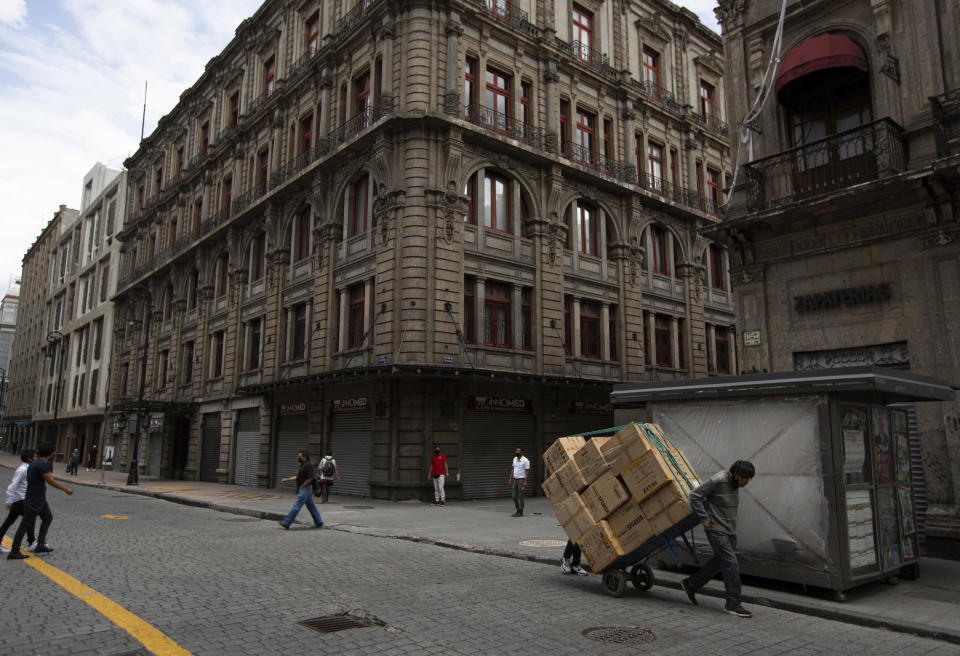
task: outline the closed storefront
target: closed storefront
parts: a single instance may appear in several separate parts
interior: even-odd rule
[[[538,487],[535,474],[535,424],[531,400],[496,397],[478,397],[470,398],[463,417],[461,434],[462,438],[463,460],[461,483],[463,499],[497,498],[510,496],[511,492],[508,482],[511,475],[511,465],[516,447],[523,448],[526,456],[532,463],[527,493],[532,496]]]
[[[234,483],[239,485],[252,486],[257,486],[257,473],[259,466],[260,423],[259,412],[255,407],[238,411],[234,475]]]
[[[217,470],[219,466],[221,429],[220,413],[216,412],[203,415],[202,434],[202,443],[199,480],[211,482],[217,482]]]
[[[279,416],[277,429],[276,458],[274,462],[274,486],[282,486],[295,489],[295,482],[281,484],[279,480],[285,477],[293,476],[297,473],[299,465],[297,458],[297,453],[302,450],[308,450],[307,404],[304,402],[279,405]]]
[[[162,461],[164,437],[164,418],[161,414],[160,416],[153,416],[148,419],[148,447],[149,449],[147,467],[147,475],[154,477],[160,477]]]
[[[366,396],[347,399],[337,399],[333,401],[330,441],[330,448],[336,461],[341,480],[336,482],[333,489],[336,493],[360,496],[369,496],[372,415],[368,408]],[[314,459],[319,462],[319,457]]]

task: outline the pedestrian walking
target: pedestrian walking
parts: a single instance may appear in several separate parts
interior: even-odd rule
[[[511,478],[508,483],[512,488],[512,498],[517,511],[511,517],[523,517],[523,512],[526,486],[530,468],[530,462],[524,455],[523,449],[519,447],[515,449],[515,456],[512,463]]]
[[[444,490],[445,478],[449,474],[446,456],[441,451],[439,446],[435,444],[433,448],[433,454],[431,457],[431,462],[429,478],[433,480],[434,496],[434,501],[432,505],[445,505],[445,488]]]
[[[33,550],[34,554],[49,553],[53,551],[46,543],[46,537],[53,517],[46,499],[46,489],[47,483],[71,496],[74,491],[55,480],[52,471],[53,446],[43,445],[37,449],[37,457],[29,464],[26,476],[27,482],[24,499],[23,516],[14,538],[11,550],[7,557],[9,559],[24,559],[29,556],[20,552],[22,540],[27,533],[32,533],[38,516],[41,522],[36,545]]]
[[[88,454],[87,471],[96,470],[97,462],[97,452],[98,448],[96,443],[92,444]]]
[[[332,454],[332,450],[328,448],[324,456],[318,464],[319,474],[319,478],[321,489],[321,503],[325,505],[328,501],[329,488],[333,485],[335,480],[338,482],[341,480],[336,461]]]
[[[316,477],[315,469],[309,458],[308,451],[299,451],[297,455],[300,466],[296,476],[282,478],[281,482],[296,481],[298,492],[296,501],[285,519],[279,522],[284,529],[289,529],[302,507],[306,505],[314,521],[314,528],[320,528],[324,525],[318,510],[312,499],[313,483]]]
[[[8,510],[8,514],[0,529],[0,540],[5,536],[7,531],[23,513],[23,508],[27,482],[26,476],[29,465],[34,459],[35,453],[33,449],[27,449],[21,452],[22,464],[16,469],[6,492],[6,506]],[[32,528],[26,534],[28,544],[32,544],[36,541]],[[0,545],[0,553],[10,553],[9,549]]]
[[[74,448],[71,455],[70,460],[70,464],[69,471],[74,475],[78,475],[78,467],[81,459],[81,455],[78,449]]]
[[[693,511],[700,519],[714,554],[713,558],[688,578],[681,580],[681,587],[686,593],[691,604],[697,605],[696,592],[718,573],[722,574],[725,590],[725,612],[743,618],[751,618],[753,613],[743,608],[741,601],[741,582],[737,557],[735,552],[737,543],[736,535],[739,488],[745,487],[755,475],[754,465],[748,461],[738,460],[727,470],[716,473],[690,492],[690,504]]]
[[[580,546],[569,538],[563,554],[561,565],[561,570],[562,574],[575,574],[581,576],[587,576],[588,572],[580,566],[582,554]]]

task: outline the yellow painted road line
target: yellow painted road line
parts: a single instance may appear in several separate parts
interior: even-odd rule
[[[23,561],[99,612],[116,625],[127,632],[147,649],[158,656],[191,656],[191,653],[180,646],[162,632],[108,598],[63,571],[44,562],[40,557],[32,556]],[[9,549],[12,545],[12,540],[4,536],[3,543]]]

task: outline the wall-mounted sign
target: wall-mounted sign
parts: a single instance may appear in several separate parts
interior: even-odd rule
[[[446,364],[453,364],[454,362],[454,358],[452,355],[446,354],[444,355],[443,356],[443,363]]]
[[[377,358],[377,363],[378,365],[382,365],[387,363],[387,356],[385,355],[378,355]]]
[[[163,431],[164,423],[164,419],[163,415],[158,417],[149,417],[149,427],[148,429],[150,433],[158,433]]]
[[[368,409],[368,397],[352,397],[354,398],[340,399],[333,399],[332,412],[344,412],[366,410]]]
[[[469,408],[473,410],[482,411],[526,412],[532,412],[532,404],[530,399],[499,397],[473,396],[469,398]]]
[[[607,402],[576,401],[571,403],[570,410],[570,414],[581,415],[612,415],[614,411],[613,403]]]
[[[281,404],[279,412],[280,416],[302,415],[306,413],[306,402],[298,402],[300,403]]]
[[[751,330],[749,331],[744,331],[742,335],[743,335],[743,346],[761,346],[761,330]]]
[[[814,311],[884,302],[890,299],[892,295],[892,284],[888,282],[872,285],[866,285],[794,297],[794,310],[800,313]]]

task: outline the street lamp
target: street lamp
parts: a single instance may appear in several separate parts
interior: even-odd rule
[[[54,359],[56,367],[58,365],[57,380],[55,388],[54,401],[53,428],[54,426],[54,448],[58,447],[59,438],[58,421],[58,416],[64,359],[65,337],[59,330],[54,330],[47,334],[47,341],[50,346],[58,345],[56,352],[48,350],[46,356]]]
[[[139,481],[139,467],[138,458],[139,444],[141,437],[145,432],[143,426],[144,400],[148,349],[152,308],[152,295],[146,287],[139,285],[130,290],[132,298],[128,301],[128,310],[127,321],[128,325],[136,322],[135,297],[139,297],[143,302],[145,306],[144,316],[145,330],[141,360],[141,366],[139,390],[137,408],[137,433],[132,445],[130,466],[128,474],[127,485],[137,485]]]

